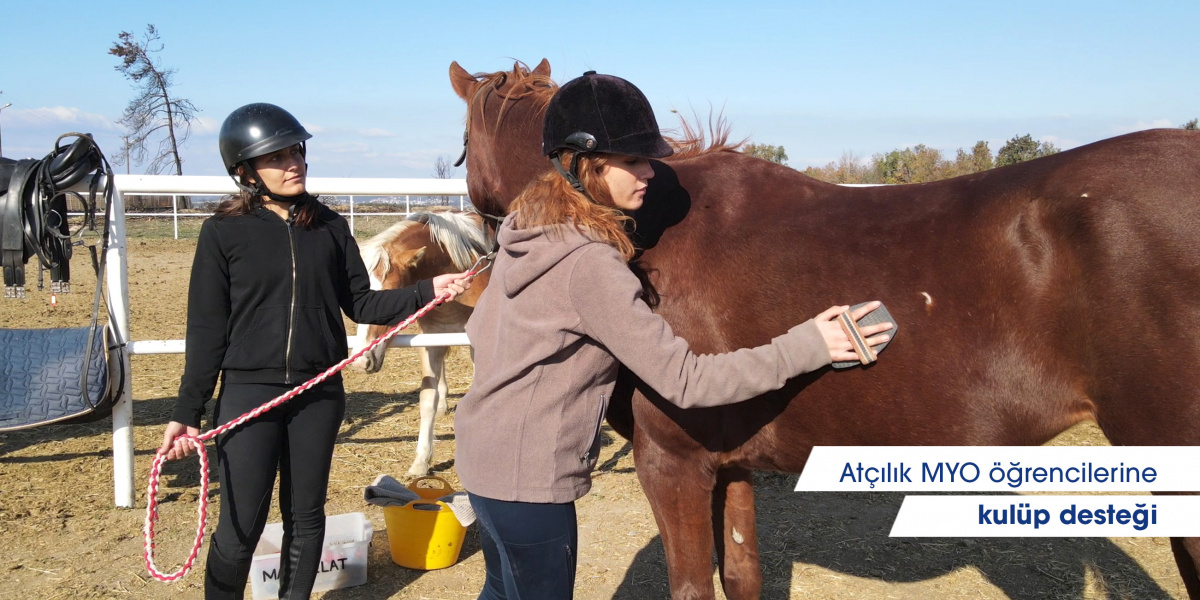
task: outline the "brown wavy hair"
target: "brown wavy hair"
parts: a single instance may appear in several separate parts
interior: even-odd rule
[[[615,206],[610,191],[601,174],[611,155],[596,153],[583,153],[579,161],[579,179],[594,201],[574,189],[566,179],[554,169],[529,184],[511,204],[510,211],[517,212],[513,226],[519,229],[551,225],[572,224],[582,233],[612,246],[628,261],[635,256],[635,248],[626,230],[633,220]],[[562,151],[560,157],[564,166],[570,165],[574,152]]]

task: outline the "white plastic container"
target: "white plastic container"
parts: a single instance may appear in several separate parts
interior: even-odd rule
[[[340,515],[328,516],[326,520],[326,530],[320,567],[313,590],[317,592],[361,585],[367,582],[368,549],[373,533],[372,524],[363,513],[349,513]],[[250,575],[250,581],[253,600],[269,600],[278,598],[280,554],[282,538],[282,523],[273,523],[266,526],[255,550]]]

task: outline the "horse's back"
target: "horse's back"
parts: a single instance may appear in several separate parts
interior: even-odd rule
[[[1181,419],[1198,383],[1179,373],[1179,365],[1200,361],[1200,347],[1187,336],[1199,323],[1200,272],[1200,134],[1171,130],[1138,132],[1018,165],[930,184],[851,189],[817,182],[788,169],[732,153],[717,153],[670,163],[690,204],[680,225],[667,229],[645,258],[663,297],[662,313],[698,352],[717,352],[762,343],[832,304],[882,299],[900,324],[899,337],[872,368],[801,376],[780,393],[719,410],[720,417],[680,414],[658,403],[694,441],[711,450],[728,450],[731,463],[794,471],[814,444],[1039,444],[1078,420],[1095,417],[1116,442],[1146,443],[1149,432],[1173,421],[1181,439],[1190,435]],[[1138,406],[1137,396],[1175,392],[1178,400]]]

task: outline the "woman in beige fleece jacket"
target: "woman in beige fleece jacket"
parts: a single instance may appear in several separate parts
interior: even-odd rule
[[[836,361],[856,360],[850,341],[835,320],[848,306],[834,306],[763,346],[717,355],[696,355],[644,301],[642,285],[627,265],[635,250],[625,231],[626,212],[640,208],[653,170],[648,160],[673,153],[661,135],[648,101],[638,88],[620,78],[590,72],[561,86],[549,103],[543,131],[543,149],[557,169],[531,184],[514,202],[498,233],[500,248],[489,284],[466,327],[474,347],[475,378],[456,412],[457,471],[480,520],[487,575],[480,599],[540,600],[572,597],[577,541],[574,501],[587,493],[599,446],[599,433],[620,363],[668,400],[684,408],[716,406],[740,402],[781,387],[788,379]],[[872,346],[886,342],[890,322],[862,328]],[[872,302],[852,314],[858,320],[879,305]]]

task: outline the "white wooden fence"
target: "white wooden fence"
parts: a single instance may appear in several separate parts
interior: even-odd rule
[[[116,188],[112,219],[109,223],[110,244],[107,254],[106,279],[107,297],[113,312],[114,326],[127,349],[124,369],[130,376],[125,378],[123,390],[113,410],[113,447],[115,502],[118,507],[133,508],[135,488],[133,437],[130,355],[184,353],[184,340],[134,340],[129,324],[127,243],[123,194],[198,195],[221,195],[234,193],[236,188],[231,179],[224,176],[191,176],[123,175],[119,174],[114,177]],[[464,179],[308,178],[307,183],[308,192],[320,195],[341,196],[467,196],[467,187]],[[447,346],[470,344],[465,334],[421,334],[397,336],[389,343],[389,347]],[[347,338],[348,347],[353,344],[352,338]]]
[[[120,397],[113,409],[113,450],[115,503],[119,507],[130,508],[134,506],[134,488],[135,484],[131,382],[133,376],[128,357],[134,354],[184,353],[184,340],[132,340],[137,331],[131,331],[129,321],[128,267],[124,193],[163,194],[223,195],[235,192],[236,188],[231,179],[223,176],[179,176],[115,175],[114,180],[116,191],[109,229],[110,243],[106,256],[106,277],[107,297],[113,313],[113,324],[127,350],[124,369],[131,376],[125,378]],[[394,196],[415,195],[438,196],[463,196],[467,195],[465,179],[424,179],[310,178],[307,182],[308,191],[315,194],[343,196]],[[397,347],[468,345],[466,334],[422,334],[395,337],[388,346]]]
[[[206,218],[214,214],[210,212],[181,212],[179,208],[179,201],[181,194],[170,194],[171,200],[170,212],[163,211],[155,212],[125,212],[125,217],[138,217],[163,219],[170,218],[173,225],[173,238],[180,239],[179,224],[181,218],[187,219]],[[410,194],[404,194],[403,198],[404,212],[365,212],[360,209],[356,210],[361,204],[355,195],[343,196],[334,196],[335,199],[339,197],[346,197],[349,210],[343,216],[348,220],[351,234],[356,234],[356,218],[369,217],[389,217],[406,216],[412,213],[414,205]],[[452,206],[456,203],[459,210],[464,210],[468,203],[468,198],[465,194],[458,196],[454,203],[438,206]],[[160,196],[160,194],[131,192],[127,191],[124,196]],[[396,205],[400,204],[401,198],[396,196]],[[426,205],[418,203],[416,208],[421,208]]]

